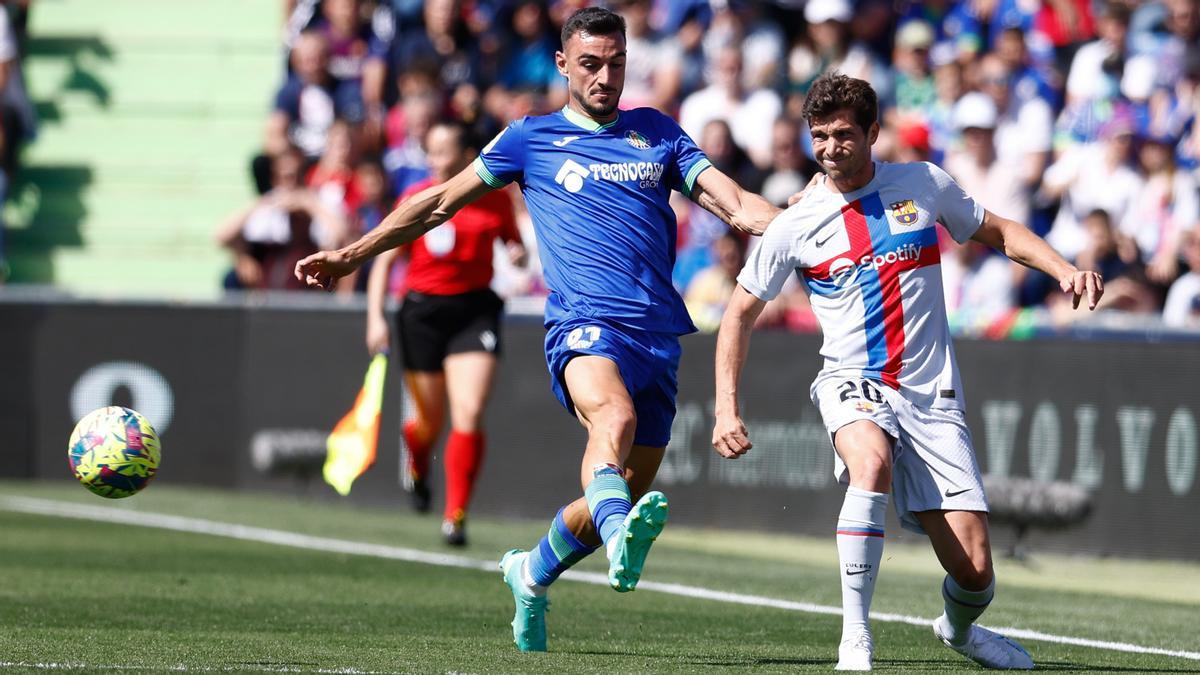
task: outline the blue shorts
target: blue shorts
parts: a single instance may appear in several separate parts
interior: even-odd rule
[[[633,403],[637,421],[633,444],[651,447],[665,447],[669,442],[672,423],[676,412],[677,374],[681,351],[678,335],[641,331],[587,317],[574,317],[549,327],[545,340],[545,351],[554,394],[561,404],[574,416],[575,410],[563,380],[567,363],[577,355],[598,355],[615,362]]]

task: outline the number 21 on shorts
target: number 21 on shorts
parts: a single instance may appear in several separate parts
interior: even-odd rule
[[[601,329],[596,326],[586,326],[573,329],[567,336],[566,340],[568,348],[573,349],[583,349],[588,348],[595,344],[599,339],[601,334]]]

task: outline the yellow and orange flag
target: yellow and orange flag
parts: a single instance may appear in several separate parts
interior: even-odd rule
[[[324,480],[344,497],[350,493],[353,482],[374,464],[376,454],[388,357],[382,353],[374,356],[367,371],[363,385],[352,408],[337,424],[326,441],[327,455],[323,470]]]

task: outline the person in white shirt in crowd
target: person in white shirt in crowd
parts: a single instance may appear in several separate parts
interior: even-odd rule
[[[1127,39],[1131,13],[1126,3],[1109,0],[1104,5],[1096,19],[1097,39],[1081,46],[1073,57],[1066,82],[1066,103],[1068,107],[1087,103],[1096,99],[1110,99],[1116,97],[1121,72],[1127,53]]]
[[[1200,217],[1196,180],[1189,172],[1177,170],[1174,153],[1177,138],[1167,133],[1143,129],[1138,136],[1138,166],[1144,178],[1139,190],[1134,194],[1130,208],[1118,225],[1121,232],[1135,241],[1141,258],[1146,266],[1146,276],[1164,292],[1179,274],[1178,266],[1180,235],[1193,228]]]
[[[736,45],[730,45],[721,49],[714,64],[711,85],[688,96],[681,105],[679,119],[681,128],[693,139],[699,139],[706,125],[714,119],[727,121],[736,144],[746,152],[757,167],[766,168],[770,163],[772,125],[782,112],[782,101],[773,90],[765,88],[746,90],[742,84],[742,53]]]
[[[1163,311],[1163,320],[1168,326],[1200,328],[1200,231],[1194,228],[1183,234],[1181,245],[1181,252],[1190,271],[1181,276],[1169,289]]]
[[[682,58],[680,47],[674,37],[660,34],[652,28],[650,21],[652,0],[623,0],[615,4],[619,14],[625,19],[627,33],[625,89],[623,95],[623,105],[628,108],[652,107],[669,114],[674,111],[681,88],[682,76],[681,64]]]
[[[981,59],[978,71],[980,90],[992,98],[998,112],[995,134],[996,161],[1012,166],[1017,170],[1022,188],[1032,193],[1040,182],[1051,159],[1054,125],[1053,110],[1042,97],[1016,97],[1013,90],[1014,73],[1007,62],[995,54],[987,54]]]
[[[1062,200],[1046,241],[1067,259],[1073,260],[1087,244],[1086,235],[1081,225],[1082,218],[1094,209],[1101,208],[1110,214],[1114,222],[1122,223],[1141,187],[1142,179],[1130,163],[1134,131],[1132,118],[1127,111],[1119,110],[1101,129],[1099,141],[1070,147],[1059,159],[1046,170],[1042,183],[1043,197]]]
[[[852,38],[849,25],[856,14],[849,0],[808,0],[804,7],[804,19],[808,23],[806,39],[795,44],[788,56],[788,76],[792,86],[805,91],[820,74],[835,71],[870,82],[882,101],[891,101],[893,97],[894,81],[891,67],[874,54],[868,46]]]

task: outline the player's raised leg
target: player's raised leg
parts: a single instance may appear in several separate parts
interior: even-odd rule
[[[929,537],[940,562],[947,573],[942,585],[945,613],[934,622],[933,629],[936,636],[949,647],[987,668],[1002,669],[1032,669],[1034,664],[1028,652],[1019,644],[1004,636],[974,624],[992,601],[995,584],[986,513],[973,511],[936,511],[916,512],[916,517]]]
[[[442,531],[447,543],[460,546],[466,544],[465,521],[475,482],[485,454],[485,439],[481,424],[483,413],[497,366],[497,357],[493,354],[481,350],[449,354],[444,361],[446,382],[449,400],[451,428],[445,454],[445,475],[446,495]]]
[[[544,651],[546,647],[546,631],[545,614],[549,604],[546,598],[548,588],[560,575],[599,547],[602,541],[596,531],[586,498],[580,498],[558,511],[547,533],[531,551],[515,549],[506,553],[500,564],[505,580],[514,594],[515,610],[513,625],[514,641],[522,651]],[[625,477],[633,498],[639,498],[646,493],[661,463],[665,448],[633,447],[627,462]]]
[[[859,419],[838,429],[834,436],[835,447],[849,474],[850,481],[838,519],[836,537],[841,570],[840,574],[843,603],[843,627],[836,670],[869,671],[872,667],[873,643],[869,621],[869,612],[884,547],[884,522],[891,484],[893,439],[874,422]]]
[[[405,379],[415,407],[415,415],[403,424],[402,430],[407,454],[407,461],[405,487],[410,491],[413,508],[421,513],[426,512],[430,509],[431,494],[428,482],[432,449],[438,440],[445,418],[446,385],[445,374],[441,371],[422,371],[406,370]]]
[[[630,454],[638,421],[633,401],[615,362],[606,357],[583,355],[572,359],[564,370],[564,382],[572,398],[578,417],[588,432],[588,441],[581,467],[581,481],[595,528],[603,542],[610,562],[609,583],[618,592],[634,591],[651,546],[665,525],[668,509],[666,497],[660,492],[647,492],[634,504],[625,476],[625,463]]]

